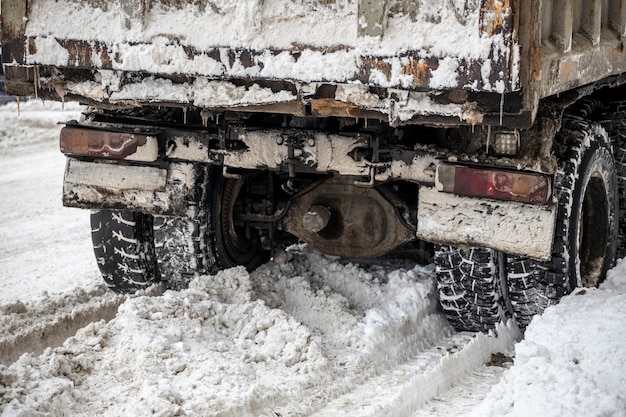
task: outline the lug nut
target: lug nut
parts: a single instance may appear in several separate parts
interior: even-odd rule
[[[303,217],[302,221],[304,226],[306,230],[312,233],[317,233],[326,228],[329,222],[331,214],[329,210],[325,207],[320,205],[313,205]]]

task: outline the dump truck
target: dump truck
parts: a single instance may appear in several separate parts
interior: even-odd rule
[[[7,94],[86,105],[82,118],[66,122],[60,133],[60,149],[67,157],[62,204],[90,210],[95,257],[105,282],[116,292],[134,291],[159,282],[172,289],[183,289],[194,277],[238,266],[255,269],[286,245],[301,242],[325,254],[348,259],[375,259],[400,251],[430,253],[435,266],[441,309],[457,330],[484,331],[511,317],[523,329],[534,316],[578,287],[598,285],[623,249],[625,198],[626,108],[626,1],[622,0],[143,0],[2,0],[2,56]]]

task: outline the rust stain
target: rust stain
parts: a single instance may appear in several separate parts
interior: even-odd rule
[[[116,52],[112,57],[107,44],[95,41],[90,42],[82,40],[63,39],[59,39],[58,42],[68,53],[70,66],[74,68],[97,68],[108,69],[112,68],[113,61],[120,63],[120,55]],[[28,47],[28,53],[32,55],[37,53],[36,38],[29,38],[26,40]]]
[[[112,68],[112,63],[111,58],[107,49],[105,47],[104,49],[100,49],[99,53],[100,57],[103,67],[108,68]]]
[[[332,116],[356,118],[357,117],[363,117],[363,111],[358,107],[340,101],[329,99],[318,99],[310,101],[312,115],[320,117],[327,117]]]
[[[74,62],[74,66],[80,68],[88,68],[92,67],[92,54],[93,50],[91,45],[86,42],[77,42],[73,40],[68,40],[66,41],[60,41],[61,45],[67,50],[70,56],[70,60]]]
[[[306,110],[302,102],[295,100],[295,101],[280,103],[274,103],[262,105],[258,105],[235,107],[232,108],[233,111],[239,111],[251,113],[273,113],[288,114],[296,116],[306,116]]]
[[[432,71],[438,69],[438,64],[435,60],[415,59],[409,59],[408,62],[404,61],[401,61],[401,70],[404,75],[411,75],[413,78],[413,86],[421,85],[425,86],[429,85],[432,75]]]
[[[14,0],[12,1],[3,1],[3,10],[0,14],[0,28],[2,28],[1,38],[2,57],[4,62],[10,62],[15,61],[18,63],[24,63],[26,40],[25,33],[26,21],[23,16],[27,16],[27,0]]]
[[[532,48],[533,52],[532,53],[533,58],[534,56],[533,77],[535,81],[539,81],[542,79],[541,62],[541,48],[542,47],[538,46]]]
[[[569,60],[565,60],[565,61],[560,62],[559,69],[559,74],[561,75],[570,74],[572,71],[573,67],[573,63]]]
[[[116,51],[114,57],[114,59],[115,63],[120,64],[122,63],[122,60],[119,51]]]
[[[490,36],[502,32],[507,20],[511,14],[510,0],[484,0],[481,7],[480,24],[480,29],[481,33],[485,33]]]
[[[34,38],[29,38],[28,41],[28,53],[31,54],[36,54],[37,52],[37,47]]]
[[[369,76],[373,70],[377,70],[384,74],[388,81],[391,81],[392,71],[392,65],[388,62],[382,59],[378,58],[365,58],[365,73]]]

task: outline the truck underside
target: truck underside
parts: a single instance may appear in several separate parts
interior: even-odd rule
[[[624,156],[626,133],[626,6],[623,1],[460,1],[448,2],[282,1],[269,2],[91,1],[38,1],[2,3],[3,51],[8,93],[60,100],[77,100],[89,105],[80,121],[67,122],[60,135],[61,151],[68,156],[63,195],[64,205],[91,209],[95,253],[105,281],[116,291],[129,291],[163,280],[171,288],[182,288],[195,276],[239,265],[254,269],[285,244],[302,241],[324,253],[347,258],[376,258],[410,246],[432,253],[436,267],[442,308],[457,329],[484,330],[511,316],[524,328],[532,317],[578,285],[598,285],[623,247]],[[165,23],[186,17],[196,23],[211,21],[215,29],[207,34]],[[66,28],[57,20],[64,12],[81,21],[102,20],[93,29]],[[283,38],[299,24],[310,30]],[[355,24],[341,26],[342,17]]]

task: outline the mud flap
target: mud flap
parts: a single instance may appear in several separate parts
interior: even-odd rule
[[[549,259],[551,255],[556,215],[556,205],[538,205],[464,197],[448,193],[438,192],[435,188],[422,187],[419,194],[417,235],[419,239],[454,246],[488,247],[510,254],[517,254],[539,259]]]
[[[65,173],[63,192],[63,206],[92,209],[104,209],[125,210],[144,213],[177,216],[186,216],[188,202],[193,199],[196,182],[196,172],[192,163],[171,163],[165,168],[149,166],[137,166],[85,161],[68,157]]]

